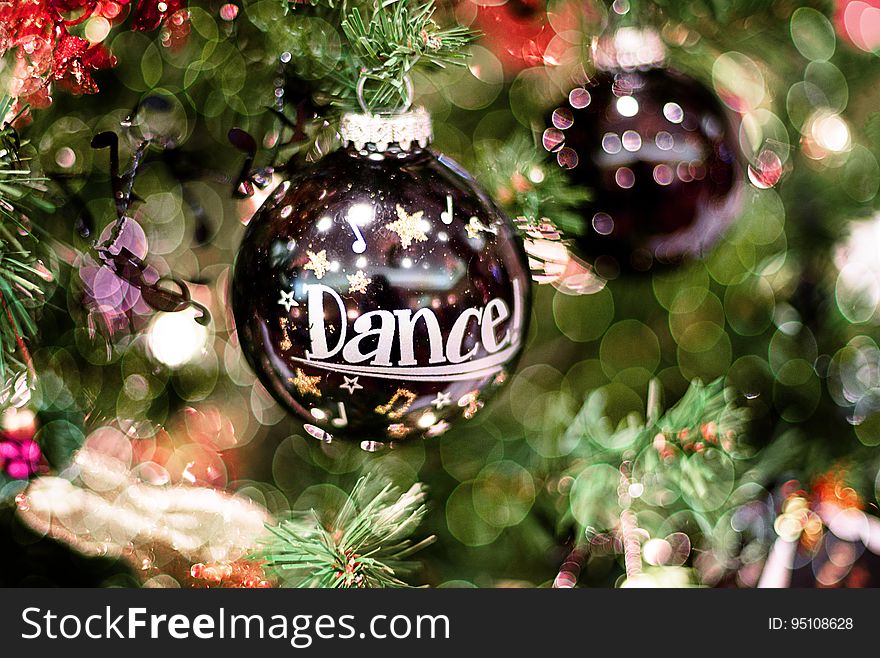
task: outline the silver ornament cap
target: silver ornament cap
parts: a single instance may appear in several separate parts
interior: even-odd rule
[[[384,152],[394,143],[404,150],[412,150],[417,147],[426,148],[432,140],[433,134],[430,114],[424,108],[420,107],[408,112],[393,114],[346,113],[341,118],[339,131],[343,146],[351,145],[358,150],[364,150],[369,145],[373,145],[378,152]]]

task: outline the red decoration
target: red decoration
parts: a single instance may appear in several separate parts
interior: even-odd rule
[[[102,44],[91,45],[86,39],[65,34],[57,43],[54,53],[54,66],[52,76],[55,80],[60,82],[74,93],[96,93],[98,89],[97,85],[91,75],[91,71],[113,66],[116,60]]]
[[[112,21],[117,20],[121,14],[123,6],[131,4],[132,0],[16,0],[12,2],[0,2],[0,22],[5,28],[0,34],[0,56],[12,50],[16,59],[8,92],[18,100],[20,106],[45,107],[51,103],[50,84],[56,81],[77,95],[95,93],[99,90],[91,74],[96,70],[111,67],[117,62],[115,58],[101,43],[91,43],[82,37],[71,34],[70,30],[92,16],[101,16]],[[156,29],[170,16],[175,23],[171,31],[179,38],[189,29],[183,26],[189,16],[185,10],[186,0],[137,0],[137,5],[131,10],[132,29],[144,31]]]
[[[865,510],[864,502],[858,492],[846,483],[847,474],[846,469],[838,465],[816,478],[813,483],[812,489],[814,504],[830,503],[845,509]]]
[[[163,46],[173,51],[177,51],[185,44],[190,32],[190,15],[188,9],[180,9],[172,14],[165,20],[160,38]]]
[[[186,0],[139,0],[136,7],[132,12],[133,20],[132,29],[140,31],[150,31],[160,26],[167,17],[186,7]]]
[[[558,30],[563,31],[581,29],[581,20],[592,20],[590,8],[571,3],[560,5],[552,18],[548,14],[546,0],[505,0],[499,4],[494,0],[472,0],[477,6],[474,26],[483,33],[482,43],[498,57],[506,73],[514,74],[525,68],[541,66],[554,66],[560,64],[565,52],[571,45],[556,39]]]
[[[506,71],[514,73],[525,68],[544,65],[547,46],[556,34],[549,24],[545,8],[534,0],[510,0],[504,4],[491,6],[478,6],[475,24],[484,34],[484,41],[488,48],[498,57]]]
[[[191,566],[190,575],[194,582],[193,587],[248,588],[270,588],[274,585],[265,575],[260,562],[256,562],[243,559],[233,562],[226,562],[206,564],[200,562]]]

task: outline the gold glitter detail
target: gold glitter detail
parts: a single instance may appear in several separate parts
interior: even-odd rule
[[[409,409],[413,402],[417,397],[415,393],[406,389],[401,388],[396,391],[387,404],[375,407],[375,412],[384,415],[391,419],[395,420],[401,418]],[[401,398],[405,398],[403,404],[396,409],[392,410],[394,406]]]
[[[296,378],[288,378],[288,382],[294,385],[300,395],[304,395],[308,394],[317,397],[321,397],[321,392],[317,387],[321,380],[321,376],[307,376],[299,367],[296,371]]]
[[[362,270],[358,270],[355,275],[347,275],[349,286],[349,293],[353,293],[357,292],[364,293],[371,282],[372,284],[372,279],[365,276],[364,272]]]
[[[458,406],[464,408],[463,415],[465,419],[470,419],[484,406],[484,402],[479,399],[479,390],[475,390],[467,393],[459,399]]]
[[[413,241],[422,242],[427,240],[427,236],[420,226],[422,221],[423,211],[419,211],[409,215],[399,203],[396,207],[398,219],[391,223],[385,225],[385,228],[395,232],[401,240],[401,244],[404,249],[408,248]]]
[[[309,259],[303,269],[314,271],[317,279],[323,278],[330,266],[329,262],[326,255],[326,250],[322,250],[316,253],[308,249],[307,254]]]
[[[400,423],[395,423],[388,426],[386,430],[387,433],[390,437],[399,439],[403,438],[409,434],[412,430],[412,428],[408,427],[404,424]]]
[[[279,346],[282,351],[286,351],[292,349],[292,342],[289,335],[288,318],[279,318],[280,327],[282,332],[282,337],[279,343]]]

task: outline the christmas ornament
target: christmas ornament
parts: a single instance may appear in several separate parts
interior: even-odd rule
[[[594,198],[583,207],[585,225],[582,235],[575,237],[577,249],[594,258],[600,275],[613,275],[618,268],[648,269],[654,261],[666,263],[703,255],[716,242],[733,217],[741,188],[737,160],[736,133],[717,98],[696,80],[660,66],[664,46],[655,33],[628,27],[597,41],[593,54],[598,73],[586,84],[570,90],[566,102],[552,112],[552,125],[543,132],[544,148],[553,153],[559,166],[567,170],[572,183],[590,188]]]
[[[8,439],[0,439],[0,472],[4,472],[13,479],[27,479],[39,470],[42,457],[42,453],[38,444],[31,439],[18,440]]]
[[[13,479],[26,479],[45,468],[41,447],[34,440],[37,430],[37,421],[34,412],[26,408],[10,407],[3,413],[0,432],[0,472],[4,472]]]
[[[361,439],[363,448],[376,448],[381,441],[442,434],[456,417],[473,417],[494,389],[506,380],[522,348],[530,304],[527,261],[512,225],[456,163],[427,149],[431,136],[430,117],[423,109],[396,115],[346,114],[339,129],[345,146],[281,184],[248,225],[235,266],[232,287],[233,310],[243,352],[263,383],[281,403],[307,421],[306,430],[318,439],[331,440],[335,434]]]

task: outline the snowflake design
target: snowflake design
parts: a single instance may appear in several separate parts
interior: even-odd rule
[[[421,224],[424,211],[419,211],[409,215],[399,203],[396,207],[398,219],[395,221],[385,225],[385,228],[395,232],[400,238],[402,248],[407,249],[413,241],[422,242],[427,240],[427,235],[422,229]]]
[[[354,293],[356,292],[365,293],[367,288],[372,281],[372,279],[365,276],[364,272],[362,270],[358,270],[355,275],[347,275],[349,286],[348,293]]]
[[[316,253],[308,249],[307,253],[309,260],[303,268],[307,270],[313,270],[317,279],[322,279],[330,267],[330,264],[326,254],[326,250],[322,250]]]

